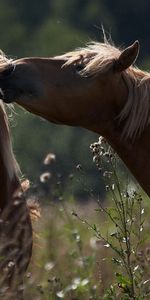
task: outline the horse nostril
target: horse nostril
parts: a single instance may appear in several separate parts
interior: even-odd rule
[[[8,65],[4,70],[0,72],[0,79],[5,79],[10,76],[11,76],[14,71],[15,67],[15,65]]]

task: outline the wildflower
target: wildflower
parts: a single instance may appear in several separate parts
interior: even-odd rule
[[[95,237],[92,237],[90,240],[90,245],[92,249],[96,250],[104,247],[104,242],[100,240]]]
[[[106,139],[101,136],[99,138],[99,142],[98,140],[99,145],[104,144],[106,143]]]
[[[44,165],[49,165],[54,162],[56,161],[56,155],[53,153],[48,153],[43,162]]]
[[[63,290],[59,291],[56,293],[56,294],[58,298],[64,298],[65,294]]]
[[[71,287],[72,287],[72,290],[76,290],[80,284],[81,283],[81,279],[78,277],[73,279]]]
[[[40,180],[42,183],[46,183],[51,177],[51,173],[50,172],[46,172],[42,174],[41,173]]]
[[[111,187],[112,189],[113,191],[115,189],[115,185],[113,183]]]
[[[12,261],[11,260],[8,264],[8,267],[11,268],[15,266],[15,263]]]
[[[134,200],[136,193],[136,189],[135,185],[131,184],[129,186],[128,184],[127,193],[128,197],[129,197]]]
[[[144,285],[150,282],[150,279],[149,279],[145,281],[144,280],[143,285]]]
[[[104,171],[103,176],[104,177],[110,178],[112,176],[112,172],[108,171]]]
[[[54,262],[47,262],[44,267],[46,271],[51,271],[55,265]]]
[[[106,191],[109,191],[110,189],[109,185],[106,185],[105,187]]]
[[[142,214],[144,214],[144,208],[142,208],[141,213]]]
[[[26,192],[30,187],[30,181],[27,179],[25,180],[21,183],[21,185],[23,192]]]
[[[87,278],[83,279],[81,282],[81,286],[84,286],[88,284],[89,283],[89,279]]]
[[[76,167],[77,170],[80,171],[82,170],[82,168],[81,164],[78,164]]]
[[[32,275],[31,272],[28,272],[26,275],[27,278],[31,278]]]

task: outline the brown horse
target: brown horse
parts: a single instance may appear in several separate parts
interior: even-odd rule
[[[22,190],[21,184],[17,174],[18,166],[12,151],[7,115],[4,109],[2,102],[0,102],[0,299],[7,300],[19,300],[23,299],[23,277],[29,263],[32,249],[32,228],[28,209]]]
[[[1,56],[0,71],[0,78],[1,96],[4,101],[8,103],[14,101],[28,110],[33,113],[39,115],[48,120],[55,123],[77,126],[81,126],[104,136],[122,159],[137,179],[149,196],[150,194],[150,161],[149,157],[150,149],[150,87],[150,74],[142,71],[132,66],[138,56],[139,50],[139,45],[138,41],[122,51],[106,42],[102,43],[91,43],[87,47],[79,49],[61,56],[50,58],[24,58],[14,61],[7,60],[3,55]]]

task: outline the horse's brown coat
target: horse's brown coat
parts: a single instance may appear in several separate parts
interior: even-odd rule
[[[10,72],[9,76],[4,74],[4,64],[0,71],[0,86],[2,90],[2,96],[4,101],[9,102],[14,101],[28,110],[33,113],[39,115],[48,120],[55,123],[77,126],[81,126],[97,133],[105,137],[125,163],[139,182],[148,195],[150,195],[150,161],[149,157],[150,149],[150,142],[149,138],[150,132],[150,103],[149,99],[150,93],[150,75],[131,66],[135,61],[139,51],[139,43],[135,42],[134,44],[122,51],[112,46],[107,43],[94,43],[86,48],[82,49],[57,57],[51,58],[24,58],[8,63],[8,67],[13,63],[15,66],[15,70]]]

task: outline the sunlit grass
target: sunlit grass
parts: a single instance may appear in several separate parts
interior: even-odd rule
[[[149,298],[150,291],[149,286],[150,277],[149,270],[150,263],[149,224],[147,217],[149,210],[149,204],[140,193],[135,191],[133,185],[126,182],[122,182],[118,174],[117,158],[106,145],[102,146],[101,141],[92,147],[94,158],[98,168],[104,175],[106,191],[106,199],[93,198],[90,188],[89,190],[91,199],[83,204],[78,202],[70,195],[65,190],[61,189],[61,181],[57,182],[53,192],[51,191],[45,206],[41,206],[41,217],[38,221],[34,222],[34,244],[32,260],[25,281],[25,299],[31,300],[52,299],[81,300],[94,299],[92,300],[104,299],[108,300],[119,299],[127,300],[132,299],[140,300]],[[82,168],[78,166],[79,176],[81,171],[82,182],[83,176]],[[48,184],[51,178],[47,178],[44,184]]]

